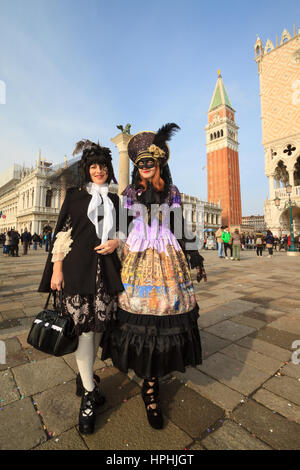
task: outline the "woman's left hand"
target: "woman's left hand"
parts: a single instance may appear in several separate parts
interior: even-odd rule
[[[94,249],[98,254],[105,255],[113,253],[118,247],[119,245],[119,240],[115,239],[116,240],[109,240],[106,242],[100,245],[95,247]]]

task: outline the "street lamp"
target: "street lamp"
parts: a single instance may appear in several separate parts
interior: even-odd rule
[[[293,227],[292,210],[292,206],[293,204],[291,200],[290,195],[292,192],[292,187],[289,183],[287,186],[286,184],[286,191],[289,197],[289,203],[290,221],[290,228],[291,240],[291,244],[289,250],[289,251],[293,252],[297,251],[294,242],[294,234]]]
[[[292,220],[292,206],[297,204],[291,200],[290,196],[292,192],[292,187],[289,183],[286,186],[286,193],[288,194],[289,198],[288,202],[286,203],[284,208],[290,207],[289,208],[290,224],[290,228],[291,244],[288,250],[288,251],[293,253],[297,252],[297,250],[294,241],[293,218]],[[274,200],[275,204],[278,209],[280,208],[280,198],[277,196]]]

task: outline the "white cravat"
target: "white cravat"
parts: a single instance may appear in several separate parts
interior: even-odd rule
[[[108,240],[108,232],[112,229],[113,225],[113,214],[114,206],[111,200],[108,196],[108,184],[99,185],[91,182],[86,185],[87,192],[93,196],[88,206],[87,215],[90,220],[94,224],[98,238],[104,243]],[[98,222],[99,208],[102,204],[103,200],[104,215],[103,219],[100,223]],[[102,224],[103,228],[102,233],[100,228]]]

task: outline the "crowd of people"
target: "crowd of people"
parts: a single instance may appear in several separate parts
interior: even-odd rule
[[[4,233],[0,233],[0,246],[2,246],[2,251],[4,256],[20,257],[19,250],[20,243],[24,249],[22,255],[27,255],[31,245],[33,250],[37,250],[39,246],[41,248],[45,247],[45,251],[48,252],[53,235],[52,231],[47,231],[42,234],[37,234],[36,232],[32,235],[26,228],[21,234],[13,228]]]
[[[237,227],[231,233],[228,226],[221,226],[214,235],[216,241],[219,258],[222,258],[240,261],[240,254],[241,250],[255,250],[258,257],[262,257],[263,251],[268,250],[268,257],[272,257],[275,250],[278,252],[281,250],[287,251],[291,243],[291,237],[287,235],[280,236],[274,235],[269,229],[265,234],[259,231],[252,235],[241,233]],[[207,238],[204,241],[204,249],[208,249]]]

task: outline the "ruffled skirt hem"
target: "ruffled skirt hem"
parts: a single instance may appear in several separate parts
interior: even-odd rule
[[[199,315],[197,306],[188,313],[164,316],[133,314],[118,308],[116,321],[113,327],[105,332],[101,340],[102,354],[101,360],[111,358],[114,366],[126,374],[130,368],[141,378],[162,377],[174,371],[184,372],[187,366],[196,366],[202,363],[200,334],[197,323]]]

